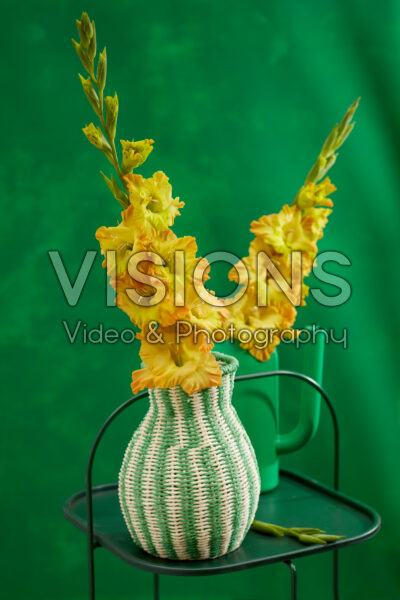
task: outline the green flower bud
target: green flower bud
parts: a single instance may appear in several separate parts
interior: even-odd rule
[[[338,136],[338,127],[336,124],[333,129],[323,145],[321,152],[322,155],[325,156],[331,151],[335,148],[335,144]]]
[[[120,140],[123,148],[122,171],[124,174],[128,173],[142,164],[147,158],[150,153],[153,149],[152,145],[155,141],[147,139],[135,142],[133,139],[132,141]]]
[[[346,128],[340,139],[340,145],[344,143],[344,142],[351,132],[355,124],[355,122],[351,122]]]
[[[103,91],[105,86],[106,77],[107,69],[107,64],[106,49],[105,47],[103,51],[99,56],[99,58],[98,62],[96,80],[97,78],[97,85],[100,91]]]
[[[105,98],[106,114],[106,129],[108,134],[113,141],[115,137],[118,113],[118,98],[116,92],[114,97],[108,96]]]
[[[82,129],[89,142],[96,147],[101,150],[105,153],[111,155],[111,148],[109,143],[101,131],[100,127],[96,127],[93,123],[89,123],[91,124]]]
[[[91,78],[84,79],[79,73],[79,77],[85,94],[96,113],[96,114],[100,115],[100,104],[98,96],[94,88]]]
[[[319,156],[316,162],[311,169],[306,177],[305,184],[311,182],[316,183],[322,179],[333,165],[337,157],[336,151],[339,149],[353,129],[354,125],[351,121],[358,106],[360,99],[359,97],[349,108],[339,125],[335,125],[332,131],[326,140],[322,148]],[[293,203],[296,204],[298,196],[297,195]]]
[[[93,69],[93,66],[91,61],[82,46],[79,44],[73,39],[72,38],[72,42],[76,51],[78,56],[87,72],[91,73]]]
[[[311,182],[317,182],[321,177],[321,173],[325,171],[324,170],[326,165],[326,159],[321,155],[320,155],[307,176],[306,181],[306,183]]]
[[[88,50],[90,42],[93,36],[93,30],[92,25],[88,16],[86,12],[83,11],[80,22],[79,20],[76,21],[78,30],[80,35],[81,42],[84,48]]]
[[[352,104],[347,111],[338,128],[339,137],[340,136],[345,132],[358,106],[361,97],[358,97]]]
[[[94,21],[92,21],[92,28],[93,34],[89,44],[88,51],[88,55],[92,63],[96,55],[97,46],[96,45],[96,34]]]

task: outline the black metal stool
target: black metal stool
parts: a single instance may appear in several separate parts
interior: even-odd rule
[[[104,547],[129,564],[154,573],[154,599],[159,600],[159,574],[184,576],[215,575],[280,562],[288,565],[291,575],[291,599],[295,600],[297,596],[297,575],[293,559],[318,553],[333,551],[333,600],[339,600],[338,549],[358,543],[374,536],[380,530],[380,517],[373,509],[339,492],[339,427],[333,404],[321,386],[310,377],[290,371],[280,370],[263,373],[236,376],[235,382],[275,376],[285,376],[302,380],[316,389],[325,400],[332,418],[334,430],[334,489],[330,488],[311,479],[287,470],[280,470],[280,484],[275,490],[261,494],[256,518],[270,522],[283,523],[295,523],[298,527],[318,520],[318,527],[331,532],[339,532],[347,537],[330,544],[305,546],[290,537],[272,538],[250,530],[241,547],[235,551],[218,559],[194,561],[174,561],[161,559],[147,554],[134,544],[126,527],[120,510],[116,483],[92,487],[92,467],[97,448],[107,428],[123,411],[137,401],[147,396],[147,391],[141,392],[120,405],[106,420],[96,436],[89,455],[86,473],[86,489],[72,495],[64,504],[64,516],[88,535],[89,600],[95,600],[94,549]]]

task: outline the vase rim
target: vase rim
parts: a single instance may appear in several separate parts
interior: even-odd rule
[[[235,357],[216,351],[212,353],[218,362],[221,371],[223,375],[231,374],[236,372],[239,366],[239,362]]]

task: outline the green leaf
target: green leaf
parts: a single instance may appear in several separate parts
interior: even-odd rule
[[[343,539],[347,536],[339,535],[332,535],[323,533],[323,534],[318,535],[318,538],[326,542],[333,542],[342,539]]]
[[[341,536],[326,534],[323,530],[316,528],[299,527],[287,528],[276,525],[256,520],[252,524],[252,528],[267,535],[281,537],[286,534],[290,537],[296,538],[302,543],[307,545],[316,544],[325,544],[329,542],[333,542],[343,538],[346,536]]]
[[[299,534],[298,536],[298,540],[307,545],[320,544],[326,544],[326,541],[322,540],[319,536],[315,535],[305,534]]]
[[[278,537],[284,537],[285,529],[279,526],[274,525],[260,521],[254,520],[252,524],[252,528],[257,531],[264,534],[273,536]]]
[[[127,196],[121,189],[111,174],[111,179],[107,178],[103,172],[100,172],[103,178],[104,179],[113,195],[124,209],[129,205],[129,200]]]
[[[290,531],[293,532],[300,534],[314,534],[325,533],[325,531],[315,528],[309,528],[300,527],[296,528],[290,528]]]

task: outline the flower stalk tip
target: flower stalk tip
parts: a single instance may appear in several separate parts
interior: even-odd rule
[[[352,131],[355,123],[351,122],[358,105],[361,98],[357,98],[348,109],[340,124],[336,124],[324,144],[318,157],[316,162],[307,175],[305,183],[311,182],[316,183],[322,179],[335,162],[337,157],[337,152]]]

